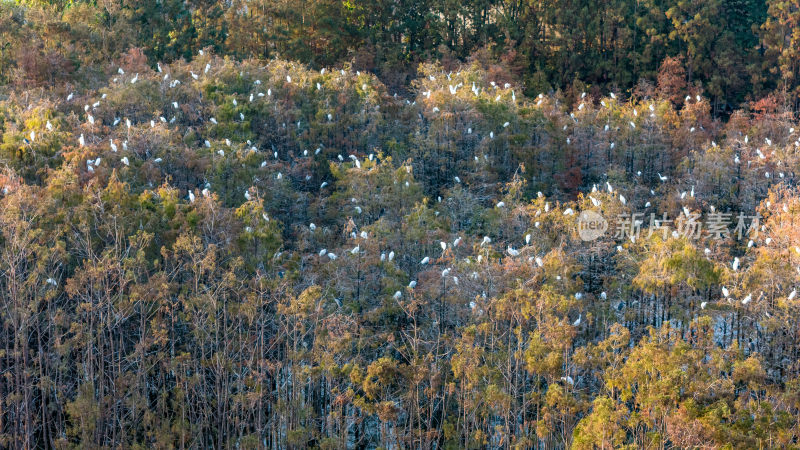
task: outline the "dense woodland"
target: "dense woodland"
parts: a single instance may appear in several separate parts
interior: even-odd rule
[[[255,0],[251,1],[103,0],[0,3],[0,448],[734,448],[800,448],[800,131],[800,4],[797,0],[419,1]],[[629,236],[614,225],[596,241],[581,240],[576,219],[589,209],[614,222],[626,216],[642,234]],[[708,225],[692,234],[677,218],[708,217],[731,214],[725,233]]]

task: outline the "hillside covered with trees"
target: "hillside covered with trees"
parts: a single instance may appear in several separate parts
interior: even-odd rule
[[[779,448],[800,447],[800,132],[800,4],[795,0],[628,1],[244,1],[0,1],[0,448]],[[600,214],[609,228],[587,238],[585,213]]]

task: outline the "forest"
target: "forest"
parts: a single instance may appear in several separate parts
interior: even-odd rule
[[[0,448],[475,449],[800,448],[800,0],[273,0],[0,0]]]

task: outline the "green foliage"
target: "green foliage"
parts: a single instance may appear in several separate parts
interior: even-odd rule
[[[797,319],[800,257],[798,124],[791,107],[796,86],[792,2],[639,2],[333,1],[287,2],[144,1],[140,2],[24,2],[0,5],[0,444],[3,448],[569,448],[791,448],[797,445],[800,413]],[[729,236],[659,231],[651,220],[731,212]],[[607,233],[592,242],[581,239],[577,218],[589,209],[612,221]],[[760,223],[734,237],[737,212],[760,215]],[[641,234],[630,237],[613,224],[628,217]]]

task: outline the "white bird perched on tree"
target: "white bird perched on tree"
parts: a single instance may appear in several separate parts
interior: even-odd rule
[[[89,115],[88,113],[87,118],[89,122],[89,123],[93,125],[95,121],[93,116],[90,113]]]
[[[752,294],[748,294],[742,301],[742,304],[745,305],[749,303],[752,299]]]
[[[736,271],[738,270],[740,261],[738,257],[735,257],[734,261],[732,265],[733,270]]]
[[[286,78],[287,82],[290,83],[292,82],[291,76],[289,75],[287,75]]]
[[[454,179],[457,183],[461,183],[461,179],[457,176],[455,176]]]
[[[574,214],[574,210],[572,208],[568,208],[564,210],[563,215],[572,215]]]
[[[214,124],[218,124],[217,120],[213,117],[212,117],[208,120]]]
[[[542,261],[541,257],[536,257],[535,260],[536,264],[540,267],[544,266],[543,265],[543,259]]]
[[[520,253],[519,251],[515,249],[510,246],[508,246],[507,251],[512,257],[515,257],[519,255]]]
[[[30,138],[32,142],[35,141],[36,134],[35,131],[31,131],[30,134]]]
[[[120,161],[126,166],[129,166],[129,161],[127,157],[122,157]]]
[[[327,249],[324,248],[320,250],[318,254],[320,257],[325,256],[326,252],[327,254]]]
[[[665,182],[663,181],[667,181],[668,177],[667,176],[663,176],[659,173],[657,173],[658,176],[660,181]]]
[[[394,259],[395,255],[394,251],[390,251],[388,257],[389,261],[392,261]]]
[[[402,296],[401,291],[396,291],[393,296],[393,297],[395,300],[399,300],[401,297]]]
[[[423,258],[420,263],[421,265],[425,265],[429,263],[430,259],[430,258],[426,256],[426,257]]]
[[[360,250],[360,246],[356,245],[351,251],[350,250],[351,254],[355,254],[359,253]]]
[[[582,299],[583,295],[581,292],[578,292],[574,294],[575,299],[579,300]]]
[[[560,377],[561,381],[564,381],[571,385],[574,385],[574,381],[571,376],[567,375],[566,377]]]
[[[502,201],[501,201],[496,204],[497,209],[498,208],[501,208],[505,206],[505,203]]]
[[[217,154],[223,157],[225,156],[225,154],[224,150],[221,149],[217,151]]]
[[[453,243],[453,247],[459,247],[457,246],[461,243],[462,239],[461,237],[457,237],[454,241]]]
[[[46,123],[46,129],[49,131],[53,131],[53,126],[49,120]]]
[[[624,205],[626,204],[626,199],[621,193],[619,197],[621,203]]]
[[[796,297],[797,293],[796,289],[795,289],[789,294],[788,299],[788,300],[792,300]]]
[[[82,133],[79,137],[79,143],[80,147],[84,147],[85,145],[85,139],[83,134]]]
[[[190,203],[194,203],[195,199],[195,196],[193,192],[191,191],[189,191],[188,196]]]
[[[484,236],[484,237],[480,245],[482,247],[490,243],[491,243],[491,238],[488,236]]]
[[[139,75],[138,72],[132,80],[131,78],[131,84],[135,84],[138,80]]]
[[[706,308],[707,304],[707,303],[708,302],[704,301],[700,303],[701,310],[704,310]]]
[[[441,249],[444,251],[446,250],[447,246],[447,244],[443,241],[441,241],[440,244]]]
[[[721,289],[721,291],[724,297],[727,298],[729,297],[729,291],[724,285]]]
[[[249,201],[253,198],[252,197],[250,193],[248,189],[246,192],[245,190],[244,196],[247,201]]]
[[[510,124],[511,123],[507,121],[508,122],[506,122],[503,124],[503,128],[505,128],[509,126]]]
[[[312,231],[316,230],[316,226],[313,222],[309,224],[309,229]]]
[[[582,318],[582,314],[579,314],[579,317],[574,321],[572,325],[575,326],[579,326],[581,322]]]
[[[412,280],[409,284],[409,288],[415,288],[417,284],[417,282],[416,280]]]
[[[334,253],[331,252],[327,253],[327,255],[330,260],[335,260],[337,257],[338,256]]]

